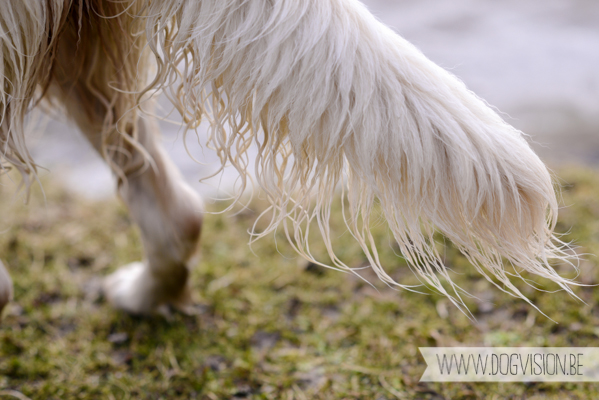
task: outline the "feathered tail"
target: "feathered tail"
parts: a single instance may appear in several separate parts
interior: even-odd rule
[[[257,236],[264,236],[281,224],[298,252],[314,262],[307,240],[310,224],[316,221],[335,268],[352,270],[334,255],[329,228],[330,209],[337,185],[344,185],[347,226],[361,246],[378,276],[388,284],[403,287],[387,274],[378,260],[376,245],[369,229],[374,203],[379,203],[406,261],[425,283],[441,291],[460,307],[464,303],[434,245],[433,234],[437,229],[450,239],[485,277],[515,296],[526,298],[511,282],[503,262],[514,265],[514,274],[525,271],[550,279],[570,293],[573,282],[559,276],[549,263],[551,259],[568,259],[553,234],[558,208],[549,173],[519,132],[505,122],[452,75],[432,63],[413,46],[376,20],[357,0],[132,0],[112,3],[108,0],[77,0],[97,12],[99,4],[114,4],[123,9],[117,17],[144,18],[145,34],[156,61],[156,76],[146,90],[164,89],[192,130],[205,116],[211,120],[210,143],[218,151],[223,165],[230,163],[241,173],[240,194],[248,182],[247,170],[252,167],[246,151],[254,143],[260,148],[253,166],[258,183],[272,202],[270,228]],[[0,29],[3,59],[1,64],[5,88],[0,101],[3,116],[0,159],[18,166],[26,176],[34,167],[25,147],[21,125],[36,87],[49,76],[54,42],[73,2],[53,0],[47,2],[25,1],[0,10],[0,19],[10,26],[21,26],[13,18],[27,20],[22,32]],[[122,32],[138,39],[144,32]]]
[[[376,246],[368,229],[374,204],[378,199],[398,245],[409,264],[426,283],[444,293],[458,306],[464,304],[434,246],[433,234],[436,229],[449,238],[487,279],[515,296],[526,298],[512,283],[503,261],[513,264],[516,275],[522,270],[550,279],[569,292],[572,282],[558,275],[548,261],[568,258],[553,235],[558,206],[549,172],[518,131],[506,123],[459,80],[427,59],[420,51],[376,20],[357,0],[180,0],[147,3],[147,36],[160,68],[153,86],[163,86],[191,128],[205,115],[211,119],[211,143],[221,156],[222,162],[231,164],[241,173],[243,190],[250,162],[244,153],[253,141],[260,149],[254,165],[256,178],[272,204],[270,229],[257,236],[263,236],[282,223],[292,244],[302,256],[314,261],[307,244],[308,222],[316,220],[335,267],[350,270],[333,252],[328,222],[335,187],[343,181],[346,170],[347,225],[367,256],[380,279],[391,285],[403,286],[392,279],[379,263]]]

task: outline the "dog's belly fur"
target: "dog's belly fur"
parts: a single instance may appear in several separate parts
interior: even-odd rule
[[[338,182],[346,186],[348,228],[360,244],[379,278],[391,285],[403,287],[386,273],[377,258],[376,244],[368,231],[372,206],[378,202],[403,255],[422,281],[449,297],[454,304],[463,309],[460,295],[434,246],[433,233],[438,230],[451,240],[483,275],[502,284],[505,290],[526,299],[510,281],[504,260],[523,270],[552,280],[569,292],[572,282],[560,277],[549,264],[550,259],[568,260],[568,255],[553,234],[558,205],[549,173],[519,133],[472,93],[455,77],[430,62],[418,50],[374,19],[357,0],[184,0],[163,1],[133,0],[26,0],[9,2],[0,8],[3,92],[1,98],[0,163],[19,169],[28,189],[37,171],[24,143],[24,119],[31,106],[42,100],[63,109],[109,165],[117,180],[117,190],[141,231],[145,258],[106,277],[105,295],[117,307],[132,313],[152,313],[167,303],[184,309],[189,304],[188,281],[190,261],[196,251],[202,224],[202,201],[183,180],[160,146],[151,112],[151,94],[161,89],[181,114],[188,130],[196,127],[203,116],[211,120],[211,145],[218,151],[224,166],[228,162],[241,173],[240,196],[247,183],[246,169],[256,167],[258,184],[273,205],[271,227],[256,237],[267,235],[283,221],[292,221],[287,236],[301,255],[313,261],[305,238],[309,221],[316,220],[335,268],[357,273],[336,257],[329,238],[328,217]],[[0,310],[12,294],[9,275],[0,266]],[[245,156],[245,149],[254,142],[260,148],[253,166]]]

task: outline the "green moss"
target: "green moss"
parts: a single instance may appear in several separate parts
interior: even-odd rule
[[[10,201],[11,188],[2,188],[0,254],[15,281],[15,302],[7,309],[0,331],[0,393],[16,390],[34,399],[144,398],[169,399],[203,398],[309,399],[354,398],[374,399],[411,398],[599,398],[599,386],[591,384],[424,384],[417,383],[425,367],[418,346],[597,346],[599,342],[599,291],[592,286],[575,289],[586,305],[562,293],[543,293],[518,285],[556,324],[522,301],[508,297],[477,275],[455,248],[446,242],[445,260],[456,272],[455,281],[471,293],[489,301],[467,301],[478,322],[472,322],[442,297],[424,289],[426,295],[390,290],[365,271],[374,287],[351,275],[306,264],[293,253],[281,234],[257,242],[250,252],[247,231],[263,204],[256,202],[250,212],[206,216],[200,259],[191,276],[198,315],[148,318],[136,318],[114,310],[98,296],[94,279],[141,257],[139,237],[122,205],[112,201],[97,203],[77,199],[50,184],[45,184],[47,200],[35,193],[28,208]],[[567,233],[563,239],[580,245],[579,253],[599,254],[599,173],[583,169],[562,171],[563,203],[558,230]],[[393,277],[407,284],[418,283],[391,244],[387,230],[381,223],[374,231],[383,262]],[[366,259],[346,231],[338,209],[332,219],[338,253],[351,266],[365,265]],[[588,255],[581,263],[581,282],[598,284],[597,257]],[[315,239],[312,252],[326,260],[324,245]],[[213,204],[213,212],[223,207]]]

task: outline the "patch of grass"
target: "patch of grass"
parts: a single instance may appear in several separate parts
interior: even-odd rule
[[[459,253],[446,242],[445,260],[456,272],[456,282],[479,298],[467,301],[477,321],[473,323],[441,296],[427,291],[427,295],[391,290],[378,283],[372,272],[363,271],[374,287],[351,275],[309,265],[296,256],[281,235],[259,241],[250,252],[247,232],[263,205],[257,201],[248,212],[220,215],[206,215],[199,262],[193,271],[192,282],[198,316],[174,315],[170,318],[136,318],[114,310],[99,296],[97,279],[124,264],[141,259],[140,239],[125,209],[115,201],[98,203],[78,199],[51,184],[44,184],[47,200],[36,194],[27,208],[10,201],[11,188],[1,188],[0,256],[9,269],[15,283],[15,301],[7,309],[0,330],[0,394],[13,390],[35,399],[145,398],[166,399],[188,398],[325,399],[375,399],[576,398],[599,398],[598,384],[442,384],[418,383],[425,367],[418,346],[599,346],[599,291],[594,286],[575,289],[586,305],[562,293],[537,292],[519,283],[520,287],[556,324],[525,303],[507,296],[480,277]],[[562,171],[563,203],[558,230],[565,233],[564,240],[576,242],[584,253],[599,254],[599,173],[581,169]],[[394,248],[383,224],[373,230],[384,262],[393,277],[407,283],[418,283]],[[366,259],[345,229],[338,209],[333,219],[337,250],[350,266],[366,265]],[[598,284],[597,257],[588,255],[581,263],[581,282]],[[315,239],[312,253],[325,256],[324,246]],[[217,203],[209,208],[215,211],[223,206]]]

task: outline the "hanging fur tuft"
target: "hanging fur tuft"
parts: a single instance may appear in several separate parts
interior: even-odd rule
[[[553,234],[558,208],[550,174],[519,132],[505,122],[457,78],[428,60],[420,51],[375,19],[357,0],[204,0],[200,1],[178,0],[166,5],[162,2],[148,2],[147,37],[158,62],[158,75],[152,86],[164,88],[191,128],[207,115],[211,121],[210,141],[225,164],[230,163],[240,172],[244,190],[251,162],[244,154],[252,141],[260,148],[253,167],[259,184],[272,204],[270,228],[256,236],[263,237],[283,223],[289,240],[300,254],[316,263],[307,244],[308,224],[315,219],[336,268],[352,270],[334,255],[328,223],[335,187],[345,185],[347,226],[364,251],[378,277],[389,285],[403,286],[392,279],[379,263],[376,246],[368,229],[374,204],[378,201],[404,257],[423,282],[448,296],[460,308],[464,304],[434,246],[433,233],[438,230],[455,244],[482,275],[516,297],[526,298],[512,283],[503,263],[553,281],[571,294],[570,281],[559,276],[548,262],[569,259],[563,245]]]
[[[566,246],[553,236],[558,207],[549,172],[524,139],[523,134],[506,123],[457,78],[428,60],[419,50],[375,19],[358,0],[131,0],[123,12],[145,21],[139,25],[146,32],[128,32],[136,37],[145,34],[156,68],[155,76],[138,98],[153,90],[162,89],[182,115],[189,130],[198,126],[203,117],[210,121],[210,145],[215,148],[224,166],[230,163],[240,174],[239,196],[249,184],[248,171],[252,171],[271,204],[269,228],[252,238],[264,237],[281,225],[295,249],[307,259],[316,262],[308,246],[309,225],[316,222],[335,268],[353,271],[334,254],[329,227],[330,210],[337,186],[342,185],[347,226],[364,251],[378,277],[387,284],[412,289],[392,280],[379,261],[376,245],[369,230],[375,204],[379,205],[403,256],[422,282],[448,296],[454,304],[464,309],[460,288],[455,286],[434,245],[433,235],[437,230],[454,243],[482,275],[512,295],[526,299],[509,278],[523,270],[555,282],[570,294],[573,282],[560,276],[549,263],[553,260],[570,261]],[[28,169],[28,160],[11,128],[4,140],[4,159]],[[4,99],[5,123],[14,124],[14,119],[5,116],[24,111]],[[6,81],[15,76],[27,85],[26,73],[4,72]],[[252,144],[258,147],[258,158],[250,161],[246,151]],[[64,1],[47,1],[57,7]],[[52,33],[53,27],[38,27]]]

